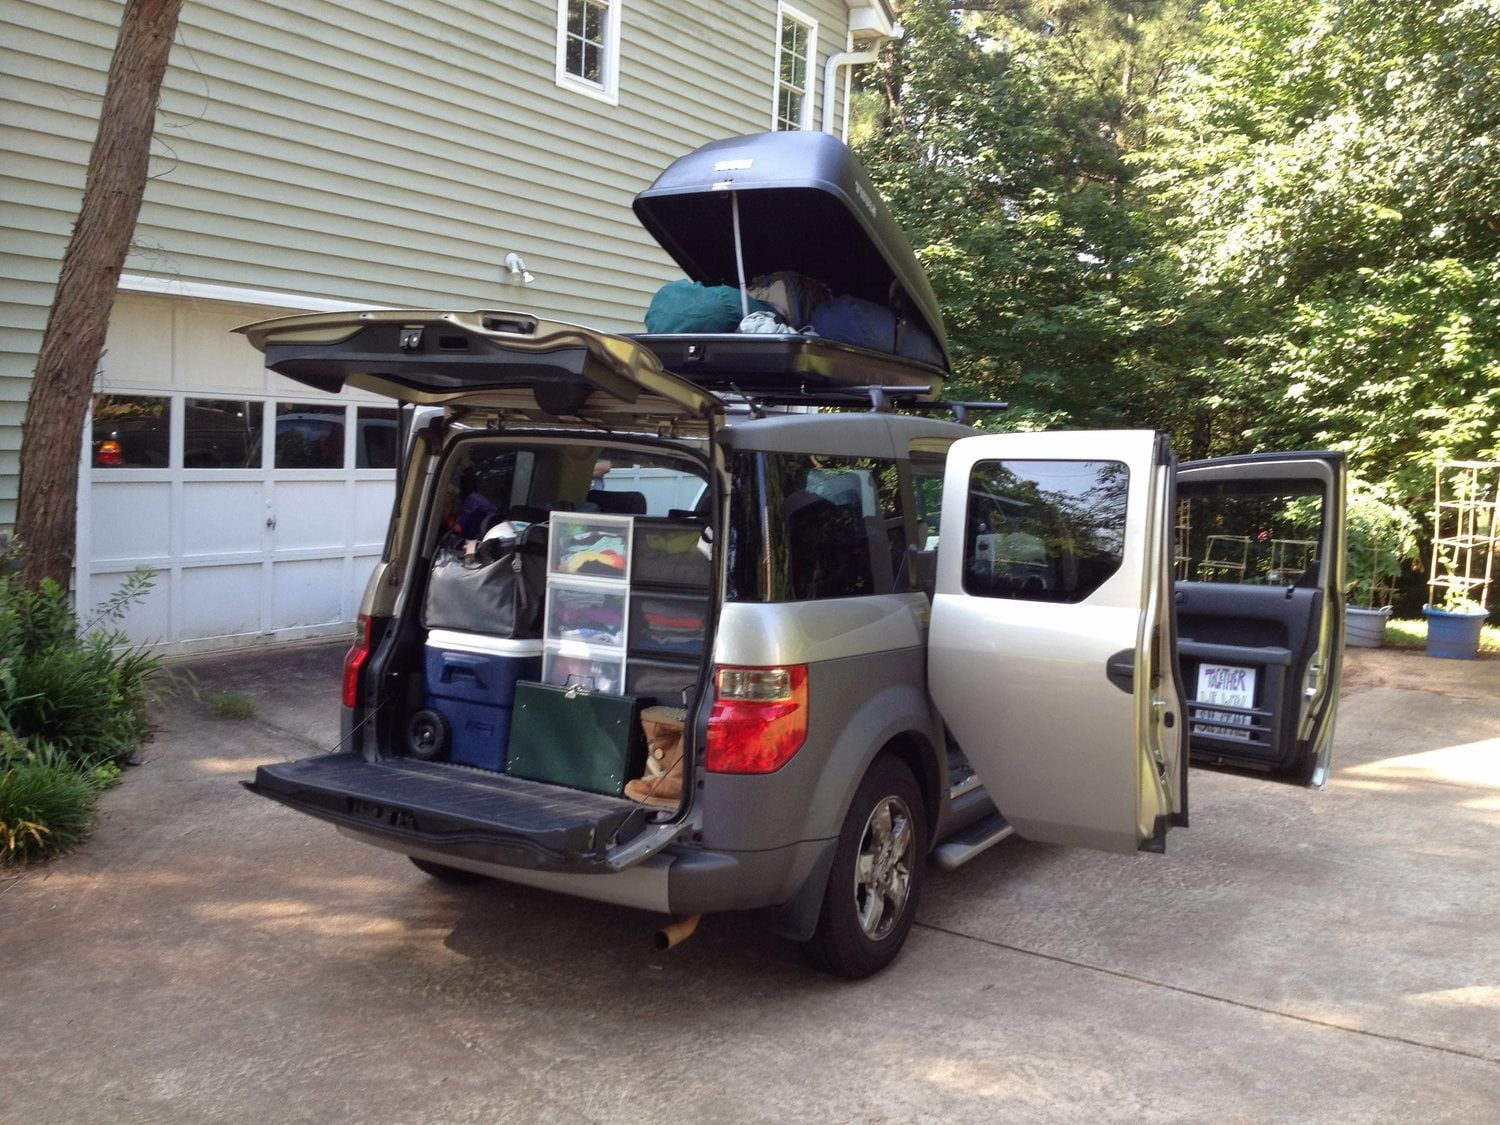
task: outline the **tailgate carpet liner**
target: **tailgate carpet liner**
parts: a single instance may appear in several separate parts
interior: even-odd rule
[[[473,768],[406,758],[370,761],[352,752],[260,766],[253,782],[244,783],[253,792],[330,821],[386,835],[427,842],[498,844],[530,852],[535,863],[600,858],[609,845],[626,842],[621,825],[642,806],[624,799],[558,787]],[[635,817],[633,836],[644,824],[644,817]]]

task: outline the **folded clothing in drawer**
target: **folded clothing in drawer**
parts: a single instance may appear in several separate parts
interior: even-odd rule
[[[702,654],[709,599],[704,594],[636,592],[631,595],[629,640],[631,650],[689,657]]]
[[[711,577],[711,565],[708,555],[701,549],[704,524],[685,520],[673,520],[638,517],[635,522],[633,545],[632,583],[700,589],[708,589]]]
[[[699,669],[697,662],[632,657],[627,660],[625,675],[625,689],[628,694],[646,699],[654,699],[657,703],[684,706],[698,679]]]

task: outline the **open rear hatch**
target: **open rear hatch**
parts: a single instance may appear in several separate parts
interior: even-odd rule
[[[612,426],[674,424],[723,413],[718,398],[663,370],[658,357],[633,339],[508,311],[378,310],[289,316],[237,328],[263,353],[267,368],[313,388],[335,393],[347,384],[401,401],[424,405],[481,406],[534,422],[568,418]]]
[[[285,317],[239,329],[265,354],[268,368],[327,392],[353,385],[406,402],[444,406],[453,415],[474,414],[501,426],[474,431],[460,441],[522,447],[541,422],[546,447],[558,450],[574,438],[586,443],[655,443],[664,435],[692,435],[699,445],[711,436],[724,404],[715,396],[663,370],[655,355],[631,339],[509,312],[482,311],[383,310]],[[262,766],[246,788],[309,815],[396,842],[500,866],[583,872],[620,870],[662,849],[680,830],[677,814],[621,798],[455,762],[401,755],[404,747],[382,734],[380,752],[338,753]],[[382,700],[402,698],[403,684],[421,680],[422,646],[430,634],[413,609],[385,631],[370,667],[384,667],[385,654],[407,649],[400,671],[386,671]],[[690,546],[697,543],[698,525],[687,518]],[[642,524],[657,530],[666,520],[643,518]]]
[[[641,222],[693,281],[738,287],[760,275],[791,271],[822,282],[835,296],[846,295],[889,308],[894,315],[891,349],[884,351],[807,334],[644,334],[635,338],[659,357],[665,367],[705,387],[748,391],[833,388],[858,385],[931,386],[934,398],[951,365],[937,297],[905,236],[857,159],[842,142],[828,134],[801,131],[765,133],[713,142],[678,159],[632,205]],[[914,330],[924,337],[921,359],[904,346],[903,333]]]

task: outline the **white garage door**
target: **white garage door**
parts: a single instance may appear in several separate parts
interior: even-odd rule
[[[348,632],[364,586],[382,548],[393,490],[397,413],[383,400],[354,393],[322,395],[265,371],[260,356],[232,327],[277,314],[277,310],[122,293],[116,306],[84,447],[86,469],[80,491],[78,578],[81,606],[99,605],[141,564],[156,572],[153,592],[131,609],[123,624],[133,640],[180,652]]]

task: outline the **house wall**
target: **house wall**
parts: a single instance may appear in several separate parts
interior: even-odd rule
[[[673,159],[713,138],[765,130],[771,120],[776,17],[774,0],[624,0],[617,105],[560,87],[555,83],[556,2],[546,0],[189,0],[163,88],[148,186],[126,272],[198,293],[217,286],[388,306],[512,307],[618,330],[637,329],[652,291],[678,272],[633,219],[629,200]],[[123,2],[115,0],[8,0],[0,9],[0,234],[7,265],[0,283],[0,527],[14,520],[20,431],[26,397],[61,258],[76,214]],[[820,108],[823,61],[845,47],[849,15],[845,0],[798,0],[796,7],[819,22],[814,95]],[[525,288],[506,281],[501,263],[514,250],[537,279]]]

